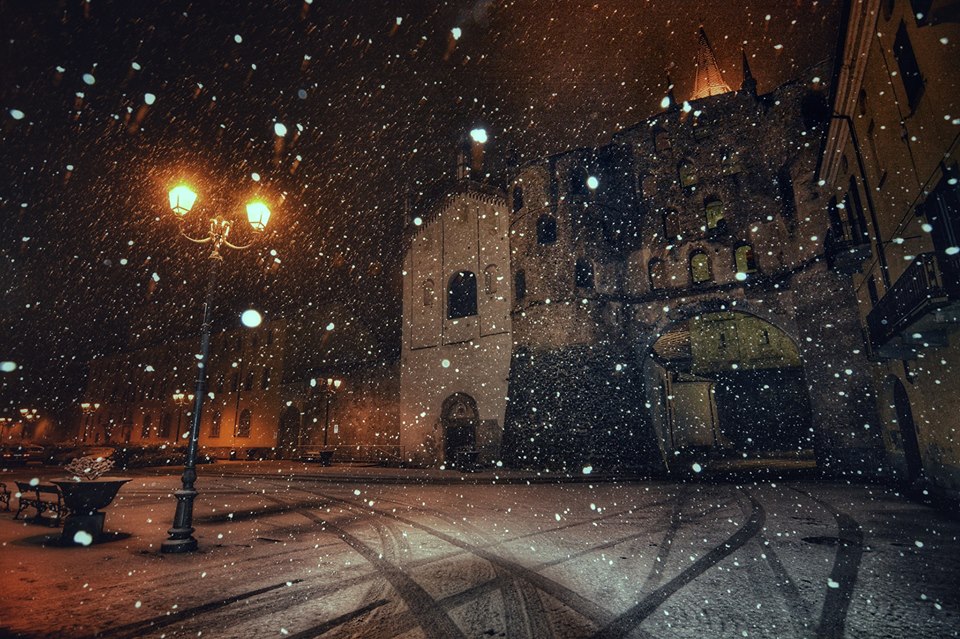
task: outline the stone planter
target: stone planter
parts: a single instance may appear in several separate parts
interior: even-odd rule
[[[69,513],[64,523],[64,529],[61,535],[61,542],[68,545],[88,545],[102,538],[105,514],[99,511],[112,502],[122,485],[129,481],[129,478],[109,477],[101,477],[95,480],[75,481],[71,479],[60,479],[52,481],[60,490]]]

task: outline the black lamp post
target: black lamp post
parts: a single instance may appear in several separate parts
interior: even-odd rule
[[[220,251],[223,246],[239,250],[249,248],[253,243],[241,246],[232,244],[227,240],[233,222],[218,216],[210,219],[207,237],[197,238],[188,236],[181,225],[180,231],[182,236],[194,243],[213,245],[209,256],[210,268],[203,313],[201,336],[201,348],[192,416],[184,471],[182,475],[182,488],[174,492],[177,502],[173,525],[168,531],[169,537],[161,543],[161,553],[178,553],[191,552],[197,549],[197,541],[193,536],[192,518],[194,501],[198,493],[195,488],[197,449],[203,401],[206,391],[213,299],[219,269],[222,262]],[[168,193],[171,208],[181,223],[196,201],[197,195],[186,185],[178,185]],[[255,232],[261,233],[265,228],[270,216],[270,211],[265,204],[259,201],[254,201],[247,204],[248,221]]]
[[[90,425],[94,414],[100,407],[100,402],[82,402],[80,406],[84,417],[83,421],[81,441],[86,442],[88,436]]]

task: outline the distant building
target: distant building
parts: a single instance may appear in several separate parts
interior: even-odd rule
[[[877,473],[882,456],[878,429],[863,426],[876,421],[855,299],[844,276],[828,268],[823,245],[829,221],[814,176],[820,142],[827,124],[827,69],[812,70],[810,76],[760,96],[745,57],[740,89],[731,91],[701,30],[695,96],[679,103],[671,93],[665,111],[618,133],[606,145],[558,154],[511,169],[506,199],[509,209],[509,256],[504,255],[502,204],[467,181],[436,205],[415,211],[426,223],[414,232],[405,263],[401,442],[407,459],[456,463],[452,455],[473,448],[485,459],[538,467],[672,465],[678,454],[724,451],[753,455],[789,454],[814,457],[827,469]],[[492,267],[505,276],[491,292],[484,271]],[[509,344],[509,385],[504,385]]]
[[[240,456],[297,457],[305,448],[334,447],[340,459],[395,459],[399,457],[396,406],[399,389],[396,365],[384,360],[374,334],[347,312],[312,313],[298,319],[267,322],[255,329],[240,328],[212,336],[207,394],[201,417],[199,445],[206,452],[221,457]],[[184,445],[191,418],[195,388],[197,340],[183,340],[147,347],[93,360],[84,401],[101,405],[93,415],[80,417],[76,437],[81,443],[133,443],[143,445]]]
[[[818,171],[829,219],[828,254],[834,268],[849,273],[859,302],[859,321],[867,338],[876,404],[882,419],[869,425],[881,431],[888,458],[906,478],[960,497],[960,394],[960,206],[957,157],[960,125],[960,13],[955,2],[927,1],[867,0],[851,4],[833,91],[833,115]]]

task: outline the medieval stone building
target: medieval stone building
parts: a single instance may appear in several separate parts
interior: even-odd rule
[[[744,57],[742,83],[735,92],[725,85],[705,35],[701,31],[695,94],[688,100],[664,99],[665,111],[620,132],[602,147],[577,149],[512,168],[507,189],[509,257],[503,237],[507,222],[500,199],[465,180],[441,204],[421,210],[427,224],[416,231],[405,262],[404,325],[401,438],[407,458],[449,460],[455,450],[479,450],[482,459],[539,467],[671,465],[681,452],[715,449],[747,454],[805,453],[827,468],[851,461],[864,472],[875,472],[881,459],[854,295],[823,257],[828,218],[813,178],[827,117],[827,68],[761,96]],[[461,307],[462,277],[470,278],[471,301]],[[469,409],[450,415],[461,403]]]

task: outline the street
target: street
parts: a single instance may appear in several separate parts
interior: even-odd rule
[[[136,476],[106,511],[110,540],[83,549],[53,545],[58,530],[13,520],[13,513],[0,514],[1,635],[16,637],[439,637],[952,637],[960,635],[960,523],[928,507],[908,502],[886,487],[794,480],[744,485],[650,481],[628,483],[502,484],[480,483],[411,485],[321,482],[308,477],[222,475],[206,468],[201,474],[195,521],[201,551],[191,555],[163,555],[157,550],[171,521],[177,475]]]

